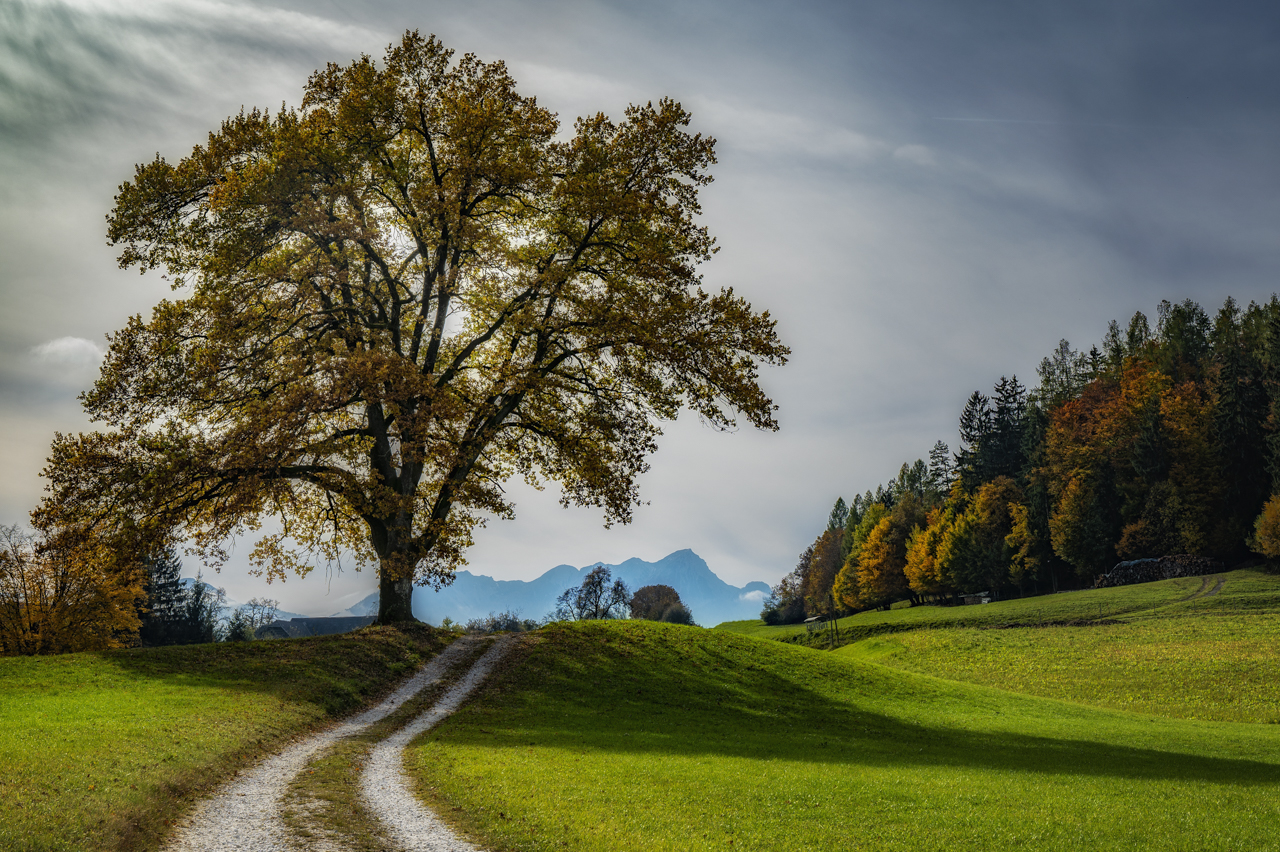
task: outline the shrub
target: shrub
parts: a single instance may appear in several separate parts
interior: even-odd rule
[[[501,613],[490,613],[487,617],[468,620],[465,626],[465,632],[472,633],[523,632],[536,629],[541,626],[540,622],[530,619],[521,619],[519,611],[505,611]],[[451,619],[445,619],[449,626],[453,625]]]
[[[676,603],[665,610],[662,614],[659,620],[663,622],[686,625],[695,625],[691,611],[681,603]]]
[[[1270,498],[1255,522],[1254,534],[1249,543],[1252,549],[1270,558],[1280,557],[1280,494]]]
[[[683,624],[693,624],[693,618],[690,610],[682,601],[674,587],[661,584],[655,584],[640,588],[631,599],[630,610],[632,618]]]

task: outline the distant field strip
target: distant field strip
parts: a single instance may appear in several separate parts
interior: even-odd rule
[[[887,634],[913,630],[958,627],[976,628],[1079,624],[1127,620],[1173,611],[1169,608],[1218,596],[1229,582],[1236,599],[1227,608],[1245,606],[1276,607],[1280,612],[1280,578],[1254,570],[1239,570],[1215,577],[1178,578],[1139,585],[1077,591],[968,606],[900,605],[886,611],[867,611],[837,620],[841,644]],[[804,624],[769,626],[758,620],[721,623],[716,629],[756,637],[825,647],[827,639],[825,631],[811,632]],[[1193,605],[1186,612],[1197,611]]]

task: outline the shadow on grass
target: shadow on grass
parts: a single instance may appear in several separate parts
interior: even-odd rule
[[[1098,711],[1096,739],[1078,739],[1003,731],[1021,713],[1044,714],[1047,702],[938,684],[772,643],[693,629],[623,624],[552,627],[519,665],[508,668],[485,698],[446,729],[450,743],[519,748],[532,745],[569,750],[664,755],[717,755],[735,758],[869,766],[931,766],[1053,775],[1189,781],[1248,786],[1280,784],[1280,765],[1262,761],[1163,750],[1131,744],[1148,720]]]
[[[285,701],[313,703],[332,715],[350,710],[389,688],[444,648],[452,636],[424,625],[410,624],[387,627],[368,627],[346,634],[307,638],[134,649],[101,653],[96,657],[133,678],[162,681],[176,686],[220,689],[276,695]]]

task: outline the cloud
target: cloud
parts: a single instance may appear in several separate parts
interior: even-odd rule
[[[92,341],[80,337],[68,336],[48,341],[31,348],[30,353],[37,362],[45,366],[80,369],[97,368],[106,352]]]
[[[760,603],[765,599],[766,593],[760,590],[752,590],[739,595],[739,601],[750,601]]]
[[[180,114],[206,123],[211,104],[220,111],[263,98],[269,104],[284,79],[293,79],[289,95],[296,100],[302,78],[324,58],[347,56],[386,45],[387,39],[363,27],[298,12],[213,0],[144,0],[126,3],[115,0],[19,0],[0,4],[0,149],[19,163],[34,157],[50,158],[83,145],[86,127],[113,128],[137,137]],[[224,103],[233,92],[237,103]]]
[[[847,162],[868,162],[893,150],[891,145],[881,139],[838,124],[823,122],[798,114],[749,107],[739,103],[702,99],[691,101],[700,126],[709,128],[712,134],[725,140],[725,144],[749,153],[788,158],[800,157]]]
[[[933,167],[937,165],[937,160],[932,150],[926,146],[917,144],[909,144],[898,147],[894,150],[892,155],[893,159],[925,167]]]

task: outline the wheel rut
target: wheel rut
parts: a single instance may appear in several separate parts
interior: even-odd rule
[[[492,668],[511,648],[515,636],[506,636],[496,641],[459,681],[452,686],[432,707],[375,746],[361,776],[361,792],[366,804],[382,823],[386,831],[404,852],[480,852],[477,847],[461,839],[413,794],[403,763],[404,748],[415,738],[437,724],[457,709],[487,677]]]
[[[332,727],[294,743],[241,775],[212,797],[196,805],[163,848],[167,852],[305,852],[317,848],[314,841],[295,836],[282,818],[283,798],[290,785],[308,765],[341,740],[359,734],[389,716],[420,692],[444,681],[478,651],[487,638],[465,636],[452,643],[380,704]],[[381,768],[371,776],[374,760],[367,762],[360,781],[364,800],[404,850],[473,850],[477,848],[458,839],[411,795],[399,761],[407,742],[451,713],[479,686],[495,661],[510,647],[510,639],[500,639],[428,710],[373,749]],[[428,846],[415,836],[425,826],[430,826]],[[403,807],[413,814],[407,821],[390,812]],[[333,837],[323,847],[342,849],[341,838]]]

